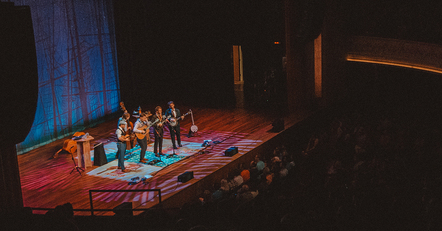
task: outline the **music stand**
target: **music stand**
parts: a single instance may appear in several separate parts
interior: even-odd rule
[[[74,170],[75,170],[81,174],[79,175],[83,175],[81,173],[81,171],[84,171],[84,169],[78,166],[74,159],[72,152],[71,154],[70,152],[72,160],[75,166],[71,171],[70,173],[71,175]]]

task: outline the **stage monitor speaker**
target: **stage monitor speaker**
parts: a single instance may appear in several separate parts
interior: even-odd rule
[[[184,183],[194,178],[193,175],[193,171],[188,171],[178,176],[178,182],[180,182]]]
[[[104,145],[101,143],[97,145],[96,145],[94,149],[94,166],[101,166],[108,163],[105,153],[104,149]]]
[[[132,202],[123,202],[123,203],[113,208],[113,212],[115,213],[115,216],[133,216],[132,206]]]
[[[279,132],[284,130],[285,129],[284,120],[283,118],[279,118],[275,120],[272,124],[273,128],[272,129],[273,132]]]
[[[230,156],[230,157],[238,153],[238,147],[231,147],[225,151],[225,156]]]

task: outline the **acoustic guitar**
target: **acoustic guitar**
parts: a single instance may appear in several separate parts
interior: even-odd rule
[[[57,158],[59,153],[64,150],[71,154],[72,154],[76,153],[77,149],[77,143],[75,140],[71,139],[66,139],[63,144],[63,147],[54,154],[53,157],[54,159]],[[74,137],[78,137],[84,135],[86,134],[83,132],[77,132],[73,134],[73,139]]]
[[[146,124],[142,126],[143,127],[139,128],[139,130],[143,130],[146,132],[144,133],[136,133],[135,131],[136,137],[139,139],[143,139],[148,133],[149,135],[149,128],[158,123],[161,122],[161,124],[166,123],[169,118],[171,117],[169,115],[168,117],[164,119],[161,121],[158,119],[157,118],[154,122],[147,125]]]

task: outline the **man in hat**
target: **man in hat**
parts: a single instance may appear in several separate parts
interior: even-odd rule
[[[118,129],[116,130],[117,142],[118,163],[118,168],[121,169],[122,172],[130,172],[124,166],[124,158],[126,150],[126,142],[129,141],[130,141],[130,139],[126,134],[125,128],[127,125],[126,121],[121,120],[119,123]]]

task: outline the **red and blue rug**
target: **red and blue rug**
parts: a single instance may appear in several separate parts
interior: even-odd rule
[[[135,177],[143,178],[149,179],[160,170],[181,160],[197,153],[204,148],[200,143],[182,142],[182,147],[174,150],[170,139],[163,139],[163,156],[157,158],[153,152],[153,143],[148,145],[145,157],[147,159],[147,163],[143,163],[139,162],[140,158],[140,148],[137,144],[133,149],[126,151],[125,160],[125,168],[131,171],[124,173],[119,169],[117,167],[118,163],[116,158],[117,146],[115,142],[113,142],[103,145],[108,163],[98,167],[86,173],[89,175],[126,181],[130,181]],[[91,151],[91,157],[93,162],[93,151]]]

